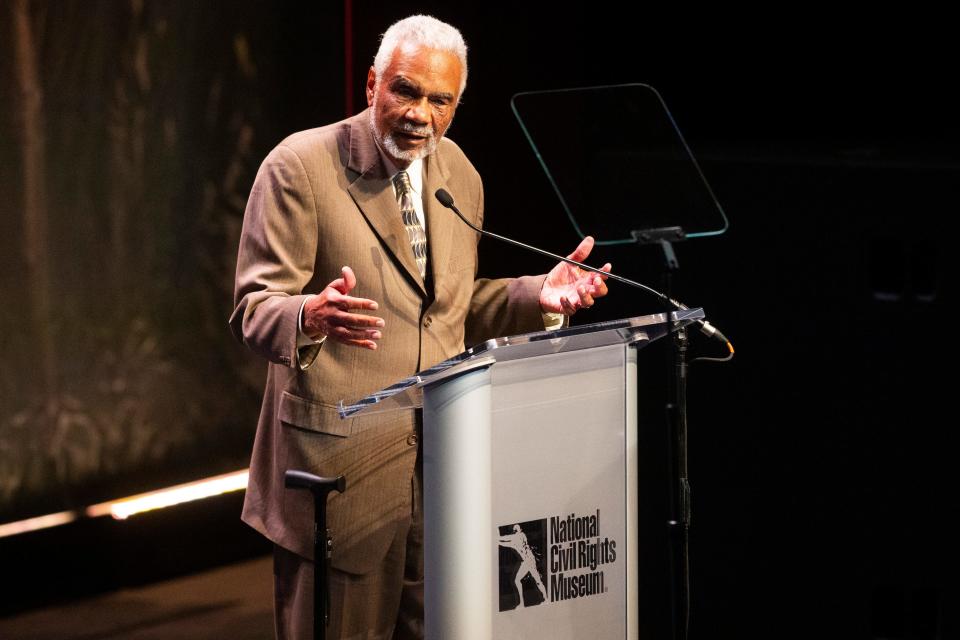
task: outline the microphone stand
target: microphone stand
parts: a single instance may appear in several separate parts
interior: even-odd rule
[[[690,603],[689,534],[691,519],[691,492],[688,474],[687,385],[689,340],[686,328],[676,323],[672,332],[671,351],[669,356],[668,391],[666,414],[668,426],[668,456],[669,494],[668,531],[672,624],[674,640],[685,640],[689,637]],[[678,227],[633,232],[634,240],[640,245],[658,244],[663,252],[664,278],[664,296],[672,302],[673,277],[680,269],[671,241],[685,239],[685,233]],[[666,318],[670,319],[671,305],[665,305]]]

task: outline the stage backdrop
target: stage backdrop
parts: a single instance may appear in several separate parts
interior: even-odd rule
[[[0,167],[0,257],[0,521],[71,508],[247,466],[265,367],[231,339],[227,327],[237,244],[246,197],[261,159],[276,142],[291,125],[288,108],[294,97],[285,93],[291,60],[312,59],[317,76],[334,74],[321,102],[308,93],[299,108],[314,124],[342,116],[342,17],[305,12],[302,27],[283,20],[264,3],[248,2],[9,2],[2,10],[0,45]],[[307,38],[310,25],[324,24],[332,39]]]

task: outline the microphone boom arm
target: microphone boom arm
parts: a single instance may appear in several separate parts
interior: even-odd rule
[[[478,228],[465,217],[456,206],[452,197],[446,190],[441,188],[435,192],[435,197],[445,207],[450,209],[468,226],[479,234],[491,237],[501,241],[578,267],[583,269],[646,291],[658,298],[665,304],[669,305],[678,310],[688,310],[687,306],[646,285],[618,275],[538,248],[489,231]],[[698,320],[702,333],[709,337],[717,339],[727,344],[728,348],[733,352],[732,346],[722,333],[705,320]]]

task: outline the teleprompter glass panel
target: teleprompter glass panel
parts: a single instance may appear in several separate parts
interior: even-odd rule
[[[685,238],[718,235],[728,227],[727,219],[661,97],[656,90],[644,83],[517,93],[511,100],[511,107],[576,232],[581,236],[592,235],[601,244],[626,244],[657,235],[651,231],[680,227]]]

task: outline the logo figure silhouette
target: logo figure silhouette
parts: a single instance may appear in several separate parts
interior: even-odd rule
[[[522,580],[528,575],[532,577],[545,602],[547,598],[546,590],[541,580],[536,564],[536,559],[525,534],[517,523],[513,527],[513,533],[499,536],[499,545],[513,550],[519,555],[521,562],[515,575],[514,582],[520,604],[526,607],[523,596]]]

